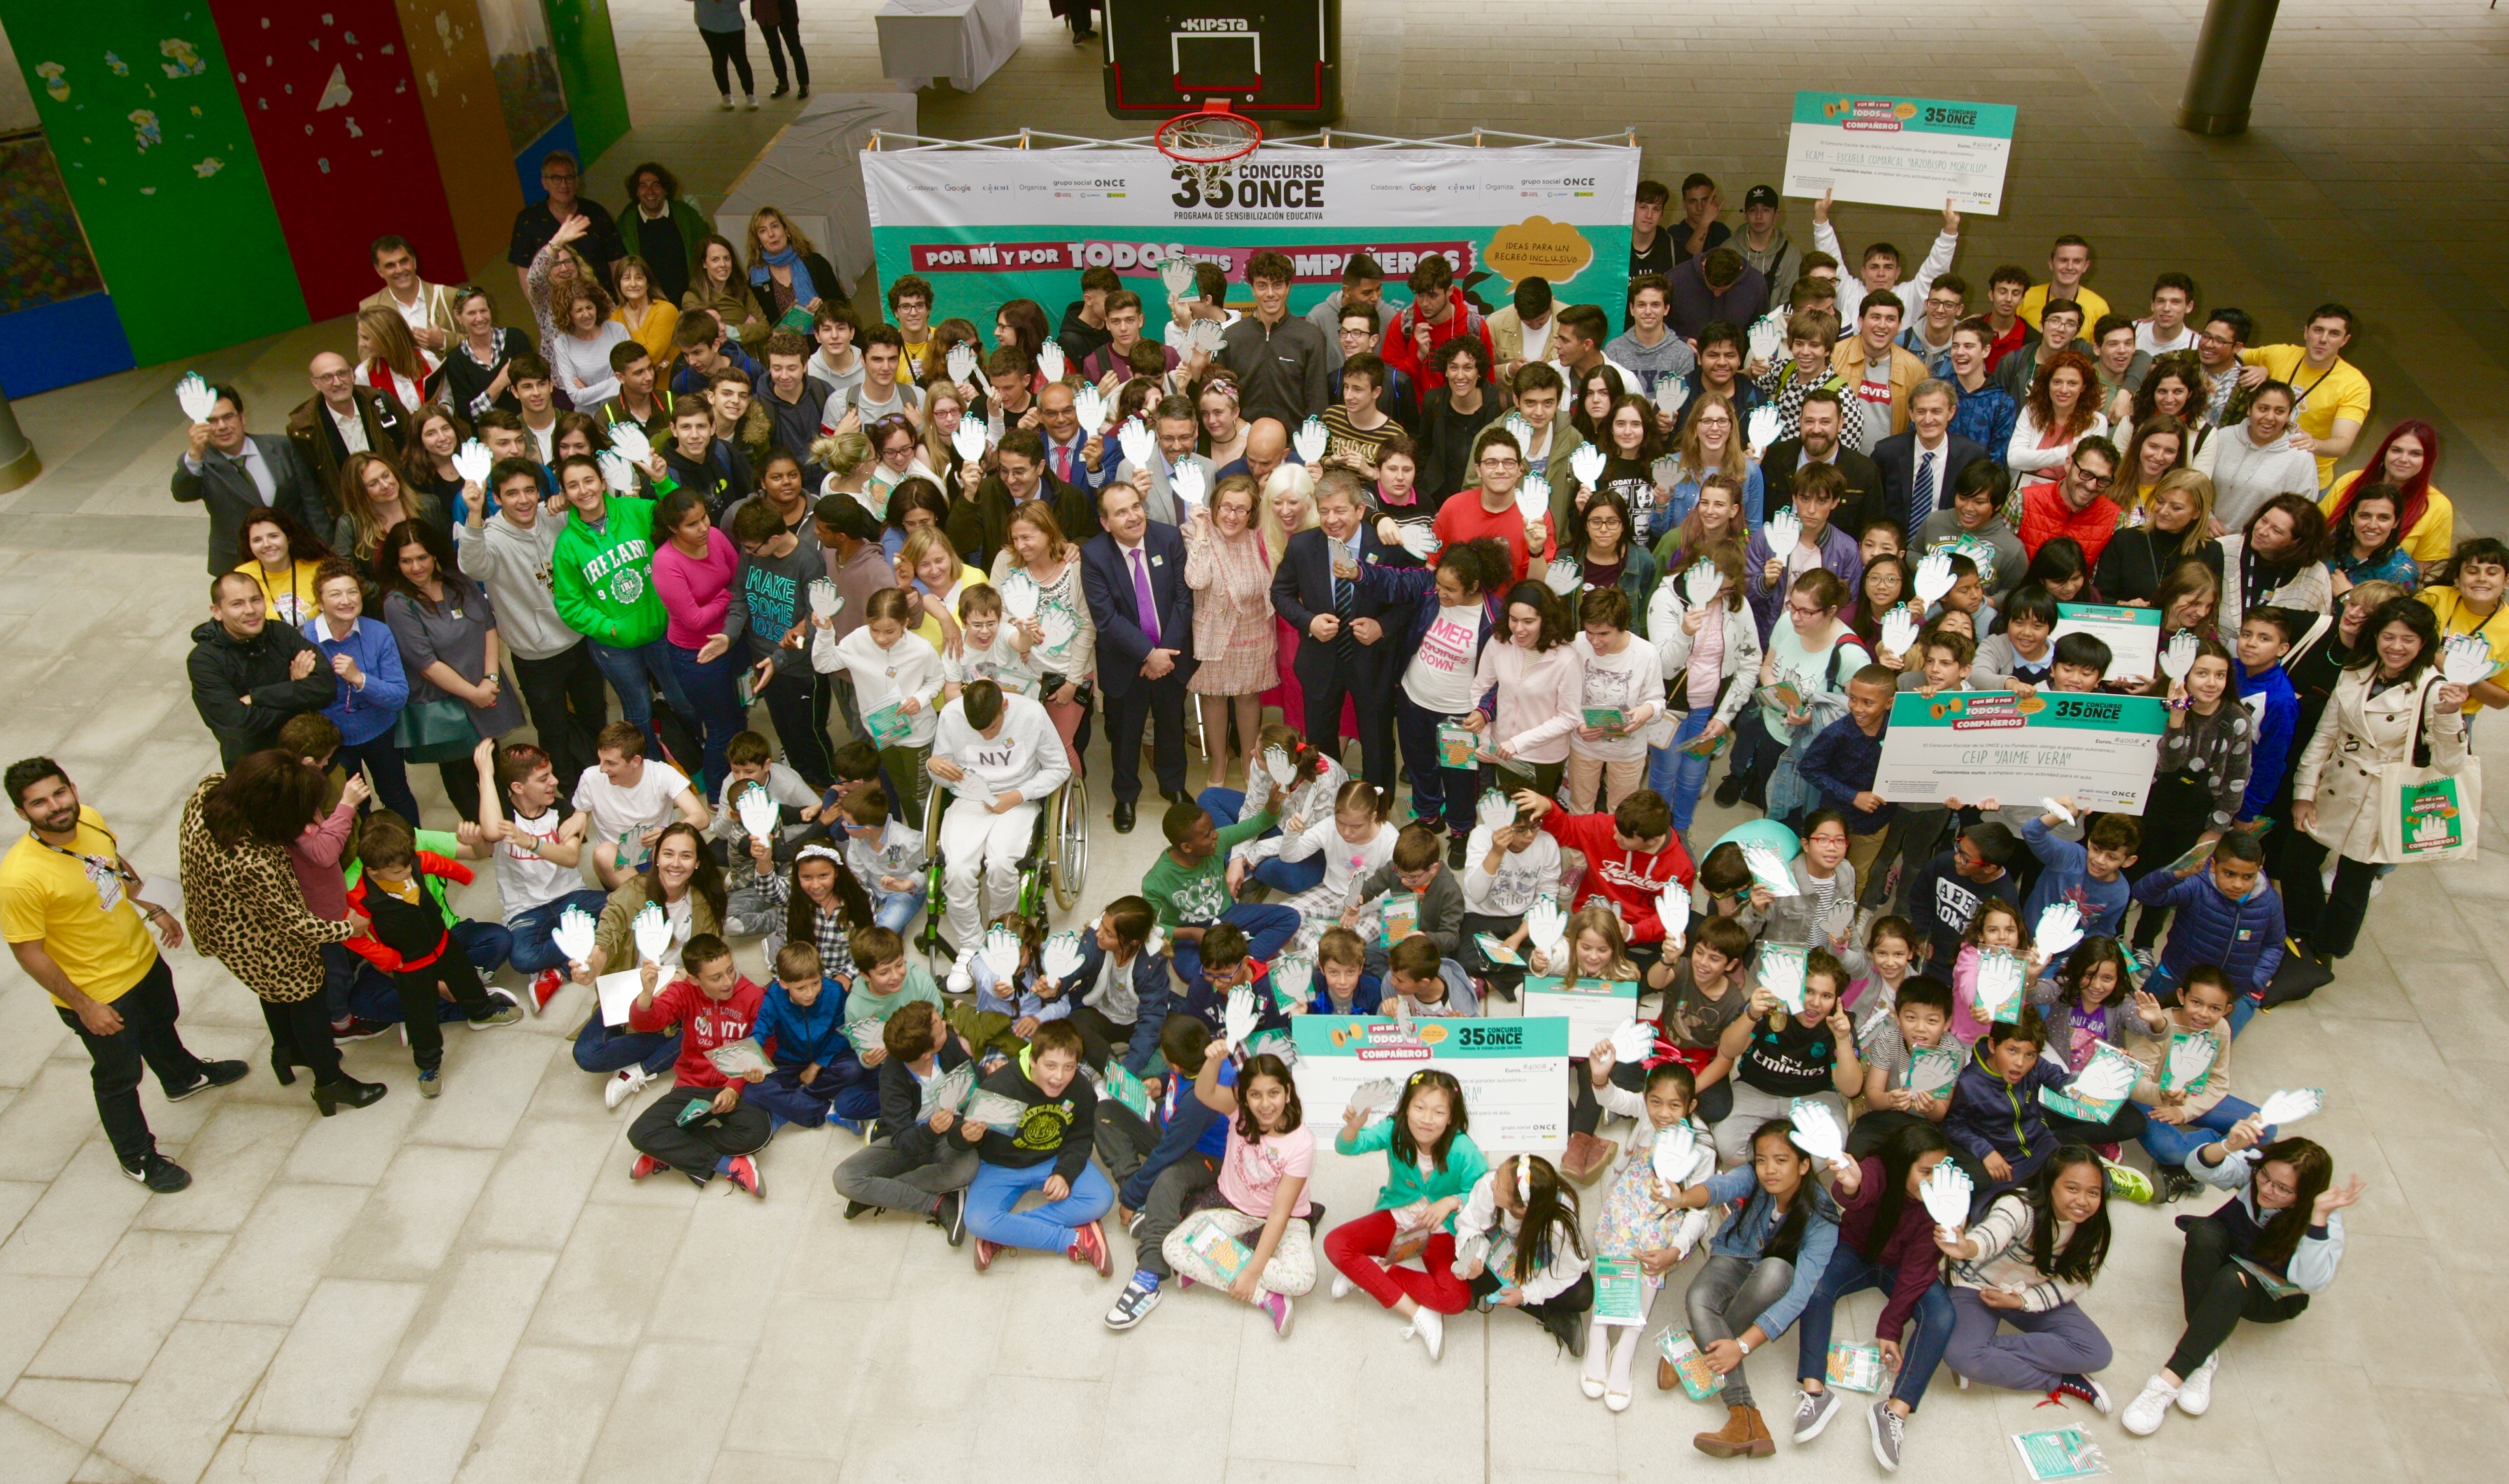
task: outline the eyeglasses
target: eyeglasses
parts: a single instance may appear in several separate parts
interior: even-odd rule
[[[1519,461],[1514,457],[1497,456],[1484,458],[1479,461],[1479,466],[1491,469],[1507,469],[1518,466]]]
[[[1828,612],[1827,609],[1816,605],[1809,607],[1789,601],[1786,606],[1789,612],[1796,616],[1806,618],[1817,618]]]
[[[2116,476],[2112,474],[2096,474],[2077,463],[2072,470],[2078,481],[2086,488],[2095,490],[2105,488],[2115,483]]]

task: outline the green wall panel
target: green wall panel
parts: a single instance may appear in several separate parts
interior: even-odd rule
[[[113,4],[68,4],[58,0],[0,0],[0,15],[99,268],[140,365],[169,360],[306,323],[308,313],[225,53],[207,6],[200,0],[119,0]]]
[[[630,129],[630,118],[607,0],[545,0],[552,44],[573,120],[580,162],[588,167]]]

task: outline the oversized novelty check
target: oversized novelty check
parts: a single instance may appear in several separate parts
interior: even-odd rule
[[[1810,91],[1795,93],[1783,194],[1816,198],[1831,192],[1837,201],[1940,210],[1947,201],[1962,211],[1998,213],[2017,110],[2008,105]]]
[[[2167,709],[2159,698],[2044,690],[2026,698],[2000,691],[1901,692],[1895,697],[1873,790],[1893,802],[1929,802],[1955,797],[1967,803],[1992,798],[2003,804],[2034,804],[2044,797],[2070,795],[2078,808],[2141,814],[2153,781],[2158,743],[2166,724]]]
[[[2058,619],[2050,634],[2050,642],[2072,633],[2088,633],[2108,644],[2112,659],[2102,678],[2113,681],[2147,681],[2156,673],[2163,616],[2157,609],[2116,606],[2059,603]]]
[[[1360,1085],[1383,1077],[1403,1085],[1415,1071],[1434,1069],[1453,1075],[1464,1092],[1474,1139],[1485,1149],[1533,1152],[1557,1157],[1567,1142],[1568,1020],[1560,1018],[1420,1019],[1405,1026],[1386,1019],[1307,1015],[1292,1019],[1297,1059],[1293,1073],[1303,1104],[1338,1114]]]
[[[1566,1020],[1569,1055],[1582,1057],[1597,1043],[1636,1015],[1638,982],[1584,980],[1571,988],[1559,977],[1529,977],[1522,985],[1521,1016],[1528,1018],[1557,1017]]]

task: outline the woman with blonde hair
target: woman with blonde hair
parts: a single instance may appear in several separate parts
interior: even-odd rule
[[[1265,564],[1276,572],[1285,557],[1290,536],[1320,524],[1314,496],[1316,474],[1306,466],[1284,463],[1276,467],[1263,486],[1257,519],[1257,533]],[[1260,697],[1263,705],[1279,707],[1284,718],[1295,723],[1305,716],[1303,689],[1293,671],[1300,635],[1286,619],[1275,617],[1275,667],[1279,684]],[[1336,738],[1313,739],[1320,752],[1337,753]]]
[[[968,407],[955,386],[944,380],[927,389],[922,413],[920,461],[932,472],[946,499],[955,501],[958,496],[964,462],[955,447],[954,435]]]
[[[760,206],[750,217],[746,233],[748,283],[759,312],[770,326],[792,328],[806,335],[812,330],[809,321],[825,298],[844,296],[833,267],[806,236],[796,229],[782,211],[772,204]]]
[[[598,285],[598,275],[573,244],[584,237],[590,219],[580,214],[563,221],[549,241],[535,255],[525,274],[525,295],[534,312],[543,354],[551,353],[562,331],[553,301],[561,287],[580,283]]]
[[[817,495],[859,494],[865,490],[871,477],[874,449],[869,435],[858,427],[820,438],[812,443],[809,450],[811,460],[828,472]]]
[[[677,352],[673,338],[680,313],[674,305],[653,298],[653,270],[644,258],[630,253],[611,265],[617,302],[611,316],[624,327],[628,337],[645,348],[654,362],[658,377],[667,382],[667,371]]]
[[[2210,476],[2183,466],[2161,476],[2149,495],[2142,523],[2120,527],[2103,550],[2093,575],[2093,584],[2106,602],[2140,607],[2152,604],[2164,576],[2185,560],[2202,561],[2218,575],[2224,559],[2221,544],[2210,534],[2215,490]]]
[[[681,314],[712,313],[725,330],[748,348],[763,344],[771,322],[760,315],[758,303],[741,278],[739,249],[726,238],[718,234],[706,236],[696,248],[691,285],[682,297]]]
[[[1195,395],[1201,434],[1199,451],[1217,466],[1224,466],[1243,458],[1250,427],[1240,415],[1240,390],[1234,379],[1223,372],[1209,376]]]
[[[1002,621],[1025,638],[1027,661],[1040,673],[1039,696],[1067,748],[1067,760],[1075,772],[1080,768],[1074,737],[1089,712],[1094,676],[1096,633],[1082,586],[1078,547],[1065,537],[1048,501],[1034,499],[1019,505],[1009,516],[1007,544],[993,557],[990,582],[998,591],[1009,574],[1019,572],[1035,583],[1040,593],[1035,613],[1027,620],[1012,620],[1006,612]]]
[[[414,409],[428,401],[440,362],[418,348],[399,313],[386,307],[359,310],[356,320],[357,382],[388,394],[403,409]]]
[[[558,333],[546,345],[546,354],[558,387],[578,409],[590,408],[618,395],[618,379],[611,361],[612,349],[630,340],[627,327],[614,316],[611,296],[588,276],[554,285],[550,295],[550,317]]]
[[[443,505],[431,496],[413,489],[397,464],[386,455],[365,452],[351,455],[343,466],[340,493],[341,513],[333,530],[330,549],[355,561],[362,572],[372,572],[375,550],[385,535],[403,521],[415,521],[444,532],[448,525]]]
[[[1194,594],[1193,644],[1199,666],[1186,685],[1199,704],[1209,789],[1230,787],[1229,724],[1232,714],[1251,765],[1259,723],[1261,693],[1278,681],[1274,658],[1276,619],[1269,593],[1274,569],[1255,527],[1256,484],[1251,475],[1235,474],[1219,479],[1207,504],[1193,507],[1182,529],[1187,548],[1184,580]]]

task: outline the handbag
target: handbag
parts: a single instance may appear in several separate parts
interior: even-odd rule
[[[449,697],[407,703],[395,723],[392,738],[406,761],[435,763],[459,761],[471,755],[480,740],[468,704]]]
[[[2442,861],[2471,861],[2478,858],[2482,793],[2481,761],[2469,752],[2453,773],[2414,762],[2423,741],[2422,725],[2435,679],[2418,691],[2405,760],[2383,765],[2378,775],[2380,848],[2383,857],[2398,864]]]

